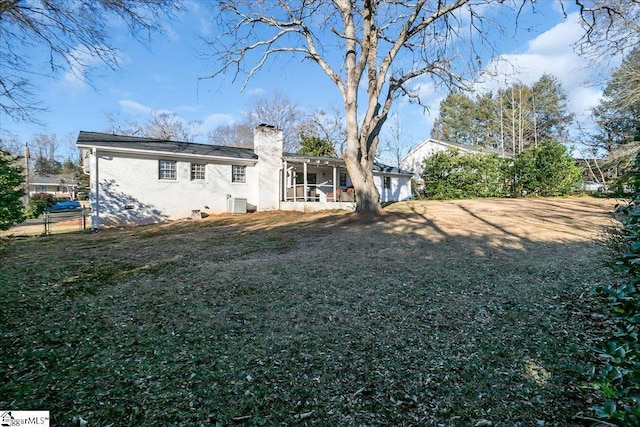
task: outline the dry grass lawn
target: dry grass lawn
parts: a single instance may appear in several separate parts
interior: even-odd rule
[[[50,409],[54,425],[67,425],[78,415],[92,426],[212,425],[441,426],[559,426],[584,425],[591,396],[577,370],[591,359],[591,347],[603,332],[602,318],[588,293],[594,286],[613,280],[600,239],[604,228],[612,225],[613,201],[586,197],[566,199],[484,200],[411,202],[390,205],[381,221],[332,211],[315,214],[271,213],[211,217],[201,221],[3,241],[0,245],[0,348],[0,409]]]

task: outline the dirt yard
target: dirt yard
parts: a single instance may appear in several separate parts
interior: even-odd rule
[[[605,228],[613,225],[614,200],[586,198],[438,201],[397,203],[387,207],[381,219],[336,212],[305,214],[279,212],[213,216],[203,220],[0,241],[1,348],[2,376],[13,380],[0,383],[0,408],[50,410],[55,425],[67,425],[79,415],[91,426],[115,423],[122,426],[180,425],[457,426],[489,425],[499,427],[588,425],[589,406],[595,404],[579,368],[593,362],[592,348],[605,333],[602,317],[589,292],[596,286],[615,279],[601,241]]]

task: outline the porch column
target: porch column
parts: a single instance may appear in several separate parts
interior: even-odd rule
[[[287,162],[288,161],[284,160],[283,175],[282,173],[283,179],[283,193],[282,200],[287,201],[287,196],[288,176],[287,178],[288,172],[288,167]]]
[[[334,202],[337,202],[337,169],[336,165],[333,165],[333,188]]]
[[[308,200],[308,192],[307,173],[307,163],[306,160],[303,164],[304,182],[303,180],[304,190],[304,201],[307,202]]]

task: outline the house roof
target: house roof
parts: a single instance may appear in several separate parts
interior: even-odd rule
[[[405,175],[409,176],[413,174],[412,173],[401,169],[396,167],[385,165],[374,161],[373,170],[375,172],[387,174]]]
[[[175,141],[164,140],[160,139],[118,135],[105,133],[80,131],[76,145],[80,147],[96,147],[108,149],[113,151],[140,152],[186,156],[200,156],[257,161],[258,157],[253,149]],[[344,166],[344,160],[337,157],[328,157],[314,156],[292,153],[284,153],[283,157],[286,161],[317,164]],[[374,162],[374,172],[380,173],[402,175],[411,175],[411,173],[397,168]]]
[[[404,156],[403,160],[411,156],[415,152],[419,151],[423,146],[428,144],[432,144],[443,145],[441,146],[456,148],[463,151],[469,152],[489,154],[495,154],[509,156],[511,155],[508,153],[503,153],[499,150],[489,147],[476,146],[472,145],[452,142],[438,140],[432,138],[428,138],[419,144],[411,150]]]
[[[329,157],[315,156],[293,153],[284,153],[283,156],[285,161],[294,162],[326,165],[345,166],[345,163],[343,159],[336,157]],[[410,172],[394,167],[382,164],[378,162],[374,162],[373,169],[374,173],[398,175],[404,175],[408,176],[412,175]]]
[[[78,184],[77,180],[64,175],[51,175],[49,176],[33,176],[29,177],[29,185],[60,185],[77,186]]]
[[[201,156],[223,158],[251,160],[255,160],[259,159],[252,149],[242,148],[186,142],[118,135],[105,133],[80,131],[76,144],[81,147],[94,147],[105,148],[116,151],[160,153],[184,156]]]

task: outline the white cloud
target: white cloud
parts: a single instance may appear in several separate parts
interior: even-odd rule
[[[156,73],[151,73],[150,75],[151,79],[157,83],[161,83],[165,84],[170,82],[170,79],[165,75],[160,74]]]
[[[416,94],[421,100],[428,99],[437,94],[435,82],[426,80],[424,81],[419,81],[411,88],[412,92]]]
[[[78,46],[65,55],[70,69],[63,75],[62,82],[65,86],[75,90],[83,89],[87,86],[89,69],[105,62],[118,65],[123,61],[118,51],[110,51],[106,48],[98,46],[92,48],[105,55],[105,60],[101,59],[96,56],[95,52],[84,46]]]
[[[119,100],[118,103],[124,111],[125,113],[142,114],[148,115],[154,110],[149,107],[132,100],[126,99],[122,100]]]
[[[253,89],[250,89],[245,92],[248,94],[248,95],[257,97],[265,95],[266,93],[265,89],[261,88],[257,88]]]
[[[566,19],[549,30],[541,34],[528,42],[526,50],[521,53],[504,54],[492,61],[485,69],[485,72],[473,87],[480,92],[497,89],[517,82],[529,85],[537,81],[545,74],[551,75],[557,78],[567,94],[570,111],[576,114],[579,119],[584,119],[592,107],[597,104],[601,93],[599,88],[589,84],[594,70],[594,64],[577,54],[573,48],[573,44],[581,37],[582,31],[578,13],[571,13]]]
[[[204,120],[202,125],[203,129],[207,132],[219,126],[224,125],[230,125],[236,122],[232,115],[219,113],[214,113],[207,116]]]

